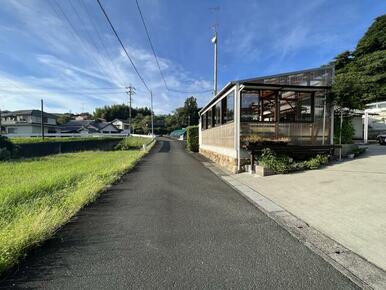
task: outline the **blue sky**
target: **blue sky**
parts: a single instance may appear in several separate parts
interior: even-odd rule
[[[345,50],[351,50],[376,17],[386,13],[386,2],[378,0],[341,0],[337,1],[321,0],[265,0],[222,1],[202,0],[138,0],[146,21],[164,74],[169,87],[185,91],[199,91],[212,89],[213,67],[213,48],[210,42],[215,15],[210,8],[220,6],[217,16],[219,24],[219,88],[231,80],[315,67],[328,63],[337,54]],[[68,112],[93,111],[95,107],[110,104],[128,102],[122,88],[132,83],[138,89],[133,101],[134,106],[150,106],[150,97],[136,75],[111,32],[95,0],[3,0],[0,7],[0,108],[9,110],[38,108],[40,98],[44,99],[48,112]],[[157,113],[167,113],[182,105],[184,100],[190,94],[172,93],[165,89],[145,34],[134,0],[101,0],[139,70],[154,93],[154,108]],[[212,97],[210,93],[196,94],[200,106]]]

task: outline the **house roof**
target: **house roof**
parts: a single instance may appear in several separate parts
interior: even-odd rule
[[[128,120],[120,119],[121,118],[117,118],[112,121],[110,122],[112,123],[117,121],[121,121],[121,122],[129,124],[128,123],[130,122]]]
[[[62,132],[67,132],[80,131],[84,129],[88,130],[91,132],[98,132],[103,129],[109,125],[113,126],[116,130],[120,130],[114,126],[111,122],[109,122],[98,120],[71,120],[66,123],[58,127],[60,128]]]
[[[16,111],[3,111],[1,115],[3,116],[1,117],[15,116],[28,115],[41,117],[41,111],[39,110],[18,110]],[[45,112],[43,112],[44,117],[48,117],[56,119],[58,118],[56,115]]]
[[[326,85],[321,81],[317,82],[312,79],[313,74],[319,76],[324,74],[326,76],[321,76],[327,78],[323,81],[327,84],[329,84],[331,80],[334,73],[334,67],[328,66],[321,66],[323,67],[283,73],[274,75],[264,76],[246,79],[236,80],[231,81],[224,86],[205,106],[203,106],[199,112],[200,114],[208,108],[234,86],[237,84],[248,86],[261,86],[268,87],[274,89],[290,88],[297,89],[301,88],[316,89],[326,89],[330,88],[330,85]],[[297,81],[292,82],[291,80],[297,80],[302,77],[307,78],[307,80],[302,80],[311,83],[306,85],[301,84],[297,84]]]

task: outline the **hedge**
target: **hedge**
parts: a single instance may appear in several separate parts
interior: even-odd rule
[[[187,132],[187,149],[193,152],[198,152],[199,150],[199,135],[198,126],[190,126],[186,128]]]
[[[19,144],[17,153],[18,157],[37,157],[61,153],[68,153],[81,151],[94,150],[99,150],[104,151],[113,150],[122,139],[123,138],[116,138],[112,139],[103,139],[85,140],[81,140],[61,142],[55,141],[51,142],[31,143],[27,143]]]

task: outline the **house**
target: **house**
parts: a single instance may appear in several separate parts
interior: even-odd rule
[[[109,134],[114,133],[118,133],[121,131],[110,122],[106,122],[106,121],[102,119],[98,119],[96,120],[71,120],[63,125],[59,126],[61,133],[79,133],[83,134],[102,133],[106,134],[107,133]]]
[[[127,121],[129,120],[118,119],[116,119],[111,122],[114,126],[123,131],[128,130],[129,130],[130,126],[129,122]]]
[[[79,114],[75,115],[74,114],[74,119],[77,120],[90,120],[92,119],[92,115],[90,113],[86,112],[82,113]]]
[[[245,149],[245,144],[250,137],[273,141],[283,139],[290,145],[300,145],[304,146],[332,144],[333,120],[332,109],[326,98],[334,72],[334,67],[325,67],[250,79],[231,81],[204,106],[199,112],[200,118],[199,133],[200,153],[234,172],[240,172],[243,164],[249,160],[250,155]]]
[[[19,110],[17,111],[3,111],[1,114],[1,125],[3,129],[6,134],[37,134],[41,133],[41,110]],[[44,133],[57,133],[57,116],[55,115],[44,112],[43,115],[44,129]]]

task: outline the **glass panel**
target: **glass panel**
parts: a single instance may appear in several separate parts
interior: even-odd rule
[[[226,123],[226,118],[227,120],[226,116],[227,108],[226,110],[227,101],[227,97],[224,97],[221,101],[221,123],[224,124]]]
[[[261,111],[260,112],[259,121],[264,122],[272,122],[276,121],[276,92],[271,90],[262,90],[261,93],[260,107]]]
[[[246,92],[242,94],[241,107],[241,121],[247,121],[272,122],[276,121],[276,92],[271,90],[263,90],[259,92]]]
[[[212,126],[220,126],[221,124],[221,102],[219,102],[213,107],[214,111],[214,125]]]
[[[206,119],[206,113],[202,115],[201,118],[201,127],[202,129],[206,129],[207,128]]]
[[[279,108],[280,122],[309,122],[313,121],[312,98],[312,93],[308,92],[282,91],[280,99],[280,104]]]
[[[256,93],[251,92],[246,93],[246,92],[241,94],[241,107],[240,109],[241,121],[257,121],[258,119],[259,105],[259,95],[256,91]]]
[[[234,117],[234,94],[232,91],[226,98],[226,122],[230,122],[233,121]]]
[[[207,111],[206,115],[207,113],[207,128],[211,128],[212,126],[212,108],[211,108]]]
[[[291,72],[277,75],[258,78],[253,80],[252,82],[255,83],[280,84],[285,85],[320,86],[327,86],[331,85],[333,76],[334,75],[334,71],[333,67],[325,67],[299,72]]]

